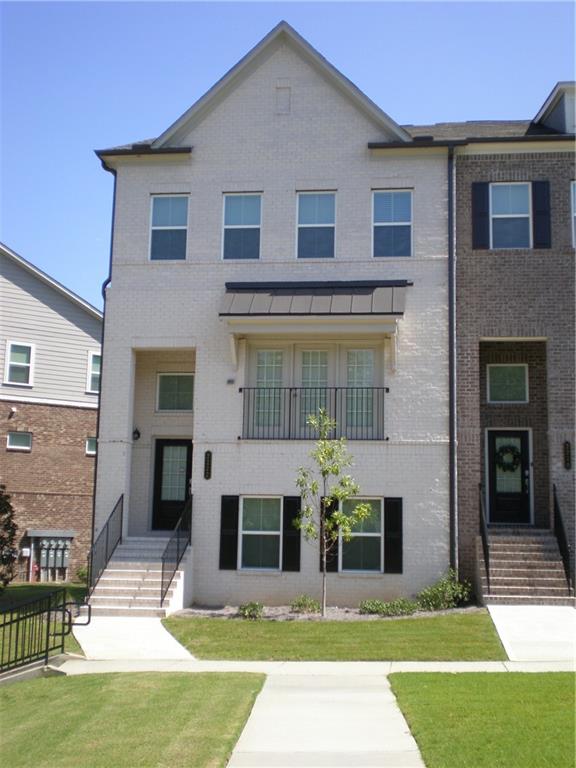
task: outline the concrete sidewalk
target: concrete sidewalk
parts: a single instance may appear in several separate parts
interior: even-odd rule
[[[291,766],[297,767],[366,768],[377,766],[384,768],[426,768],[415,741],[384,676],[359,677],[350,675],[319,676],[315,675],[286,676],[273,674],[268,677],[230,759],[229,768],[271,768]]]
[[[74,634],[88,659],[109,660],[133,660],[137,659],[156,660],[190,660],[194,658],[164,627],[158,618],[93,617],[87,626],[74,626]]]
[[[487,605],[494,624],[509,658],[514,661],[565,661],[574,662],[576,658],[576,611],[573,607],[563,606]]]

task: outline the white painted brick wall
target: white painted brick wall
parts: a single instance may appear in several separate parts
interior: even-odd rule
[[[303,543],[301,573],[266,576],[217,570],[221,494],[269,493],[295,495],[295,468],[304,462],[311,444],[300,442],[240,442],[243,370],[233,367],[226,323],[217,317],[225,281],[408,279],[406,312],[399,324],[397,371],[391,372],[388,348],[386,415],[387,443],[350,443],[363,494],[404,497],[404,575],[392,576],[331,576],[333,601],[355,605],[360,597],[408,595],[438,577],[448,566],[448,432],[446,159],[438,154],[373,155],[367,149],[367,142],[387,138],[343,96],[286,47],[282,47],[199,123],[182,143],[195,147],[185,162],[164,159],[121,163],[118,176],[112,284],[108,290],[96,526],[101,525],[121,491],[131,496],[130,513],[138,530],[150,513],[150,443],[146,459],[144,442],[132,451],[141,458],[131,458],[131,432],[135,425],[151,439],[151,429],[163,431],[171,426],[146,413],[146,373],[134,365],[135,350],[163,350],[168,357],[184,349],[190,361],[195,349],[194,488],[194,586],[196,602],[236,602],[253,598],[276,604],[319,588],[317,556]],[[372,259],[371,192],[374,188],[413,188],[413,257],[406,259]],[[296,261],[296,190],[337,190],[336,256],[331,262]],[[221,261],[223,192],[256,190],[263,193],[260,261],[236,263]],[[150,195],[159,192],[190,193],[187,261],[168,264],[148,262]],[[278,78],[289,78],[292,89],[292,113],[286,116],[274,114],[274,91]],[[213,450],[214,474],[210,481],[202,479],[203,452]],[[137,398],[135,414],[132,407],[135,378]]]

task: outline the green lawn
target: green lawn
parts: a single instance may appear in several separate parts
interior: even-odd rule
[[[388,679],[422,753],[427,768],[575,768],[574,676],[570,673],[483,673],[436,674],[424,673],[394,673]]]
[[[2,725],[2,764],[14,768],[194,768],[214,768],[225,766],[264,680],[262,675],[226,673],[228,674],[139,673],[135,674],[109,674],[38,679],[0,688],[0,721]]]
[[[65,588],[67,592],[67,599],[82,602],[86,593],[86,586],[82,584],[68,583],[41,583],[11,583],[0,595],[0,611],[5,611],[32,600],[41,598],[46,594],[60,588]],[[72,633],[65,638],[65,651],[81,654],[82,650]],[[57,630],[60,625],[56,625]]]
[[[487,611],[478,613],[445,615],[420,618],[364,621],[254,621],[205,618],[170,617],[163,621],[166,628],[194,655],[201,659],[366,661],[383,660],[501,660],[507,658]]]

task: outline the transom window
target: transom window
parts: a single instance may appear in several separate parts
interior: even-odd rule
[[[408,190],[392,190],[390,191],[374,191],[373,196],[373,257],[410,257],[412,250],[412,192]]]
[[[333,258],[335,247],[335,193],[331,192],[314,193],[301,191],[298,195],[298,233],[297,258]]]
[[[31,451],[32,441],[32,433],[23,431],[7,432],[7,449],[18,451]]]
[[[188,198],[184,196],[173,196],[164,195],[152,197],[151,237],[150,260],[184,260],[186,256],[188,207]]]
[[[101,354],[93,352],[89,352],[87,392],[92,393],[100,393],[101,369]]]
[[[85,445],[85,455],[92,456],[96,455],[97,447],[97,437],[87,437]]]
[[[343,502],[343,513],[350,515],[355,507],[361,503],[369,504],[371,511],[370,515],[355,526],[351,540],[347,543],[340,537],[339,550],[341,571],[368,571],[381,572],[383,560],[383,507],[381,499],[349,499]]]
[[[224,222],[223,259],[237,259],[241,260],[258,259],[260,255],[261,198],[261,194],[225,194],[224,199]]]
[[[8,342],[7,347],[5,378],[4,383],[25,386],[31,386],[33,382],[33,346],[29,344],[14,342]]]
[[[531,185],[527,183],[498,183],[490,185],[491,248],[496,249],[523,248],[531,248]]]
[[[239,558],[240,568],[246,569],[279,570],[281,566],[282,497],[241,497],[240,517]]]
[[[528,366],[524,364],[489,364],[487,369],[488,403],[528,403]]]
[[[193,411],[194,378],[193,374],[187,373],[158,373],[157,408],[158,411]]]

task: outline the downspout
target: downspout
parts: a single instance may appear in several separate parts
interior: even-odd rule
[[[450,144],[448,148],[447,167],[448,203],[448,321],[449,347],[449,507],[450,529],[450,566],[458,573],[459,566],[458,547],[458,509],[457,486],[457,408],[456,367],[456,264],[454,226],[454,146]]]
[[[116,170],[106,165],[105,161],[101,160],[102,167],[113,175],[114,180],[113,185],[113,197],[110,241],[109,264],[108,275],[102,285],[101,289],[103,300],[103,324],[102,329],[101,352],[100,382],[102,383],[104,368],[104,359],[106,319],[106,290],[111,281],[115,221],[116,205],[116,187],[117,177]],[[92,518],[91,547],[94,541],[95,529],[97,477],[99,453],[98,441],[100,432],[100,428],[101,410],[100,406],[101,394],[101,385],[98,400],[97,424],[96,431],[97,447],[94,468],[94,489],[92,502]]]

